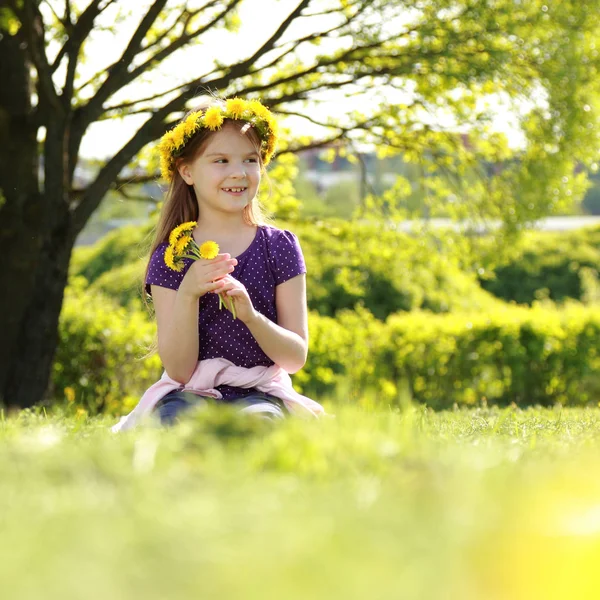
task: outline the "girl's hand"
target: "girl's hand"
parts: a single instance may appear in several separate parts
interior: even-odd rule
[[[231,310],[230,302],[234,301],[236,317],[246,324],[256,317],[257,313],[253,306],[252,302],[244,285],[239,281],[230,275],[227,275],[223,280],[225,283],[223,287],[215,293],[223,293],[224,303],[228,310]]]
[[[223,290],[225,283],[224,278],[232,271],[237,263],[237,258],[231,258],[230,254],[220,254],[215,258],[210,260],[200,259],[194,261],[186,273],[179,288],[179,292],[198,299],[208,292],[219,292]]]

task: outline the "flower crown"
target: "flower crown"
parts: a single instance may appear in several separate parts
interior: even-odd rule
[[[256,100],[248,101],[238,98],[229,99],[223,104],[214,105],[205,110],[195,111],[173,128],[165,133],[161,139],[158,146],[160,154],[160,165],[162,177],[170,182],[175,172],[176,158],[180,155],[188,141],[201,129],[206,128],[214,131],[220,129],[225,119],[240,120],[246,121],[250,126],[254,126],[261,140],[261,155],[264,166],[269,163],[275,150],[278,133],[278,127],[274,116],[266,107]]]

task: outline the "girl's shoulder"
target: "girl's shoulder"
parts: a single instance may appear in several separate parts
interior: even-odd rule
[[[150,257],[145,283],[147,292],[150,292],[150,285],[156,285],[176,290],[179,286],[192,261],[189,259],[184,259],[184,268],[180,271],[175,271],[166,265],[164,258],[168,242],[162,242],[156,248]]]
[[[260,230],[266,241],[266,250],[268,255],[271,271],[273,272],[276,284],[280,284],[297,275],[306,273],[306,266],[302,251],[297,236],[292,232],[288,230],[269,225],[262,225]]]
[[[259,228],[265,238],[270,245],[295,246],[299,246],[299,242],[297,236],[289,230],[276,227],[272,225],[261,225]]]

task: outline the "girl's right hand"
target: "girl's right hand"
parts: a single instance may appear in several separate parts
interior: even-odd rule
[[[231,258],[230,254],[220,254],[215,258],[210,260],[200,259],[194,261],[186,273],[179,288],[179,292],[194,298],[200,298],[208,292],[214,292],[219,290],[226,284],[222,279],[233,271],[237,262],[237,258]]]

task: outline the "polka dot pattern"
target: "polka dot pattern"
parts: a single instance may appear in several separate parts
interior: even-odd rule
[[[256,310],[276,323],[277,316],[274,287],[300,274],[306,273],[305,261],[296,234],[270,226],[259,226],[254,240],[244,252],[237,257],[238,263],[231,275],[244,284]],[[268,366],[275,364],[262,350],[248,329],[241,321],[234,319],[230,312],[225,309],[219,310],[218,295],[206,294],[200,299],[198,324],[199,334],[199,360],[214,358],[225,358],[242,367]],[[146,283],[146,290],[150,293],[150,284],[177,290],[192,261],[184,258],[185,266],[181,272],[172,271],[164,264],[164,253],[168,243],[162,243],[151,256]],[[247,395],[256,390],[219,386],[224,400]]]

